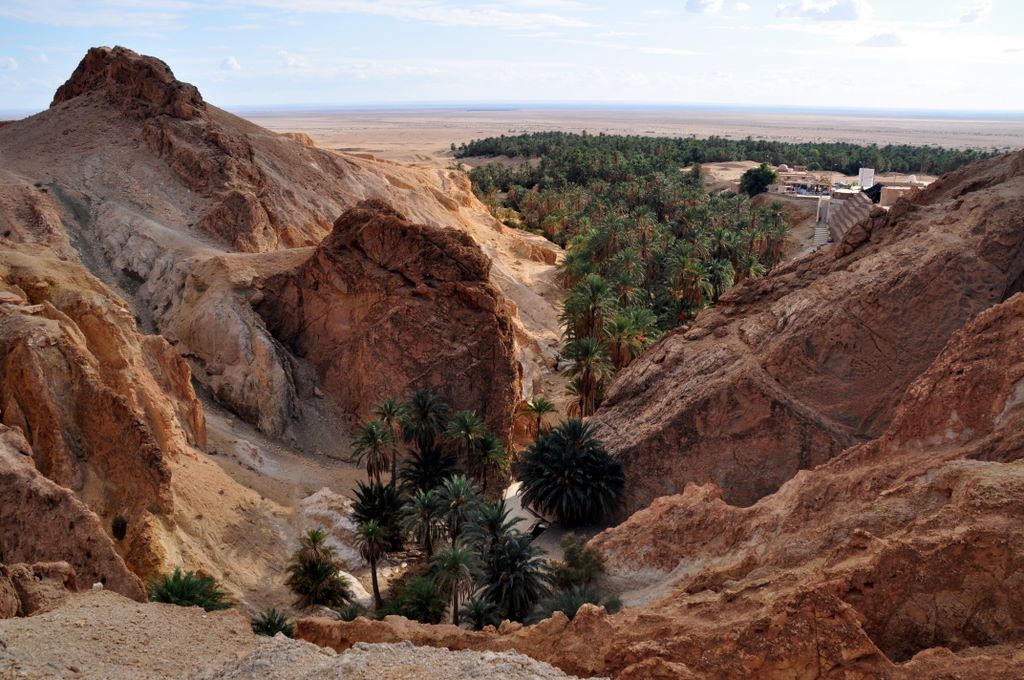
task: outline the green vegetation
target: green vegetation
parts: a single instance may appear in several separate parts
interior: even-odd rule
[[[448,597],[451,604],[452,622],[455,626],[459,625],[460,599],[472,593],[474,584],[477,565],[477,557],[469,548],[457,543],[453,543],[440,550],[434,557],[431,564],[434,574],[434,583],[437,589]]]
[[[272,607],[261,612],[258,616],[253,618],[251,623],[254,634],[265,636],[273,637],[280,633],[290,638],[294,637],[294,626],[288,619],[286,613],[277,610]]]
[[[340,574],[341,565],[336,556],[334,549],[326,544],[326,535],[321,529],[309,529],[300,541],[300,546],[292,556],[287,569],[288,577],[285,583],[297,597],[297,605],[302,607],[315,606],[337,607],[350,603],[353,597],[347,579]]]
[[[152,581],[149,586],[149,601],[165,603],[188,607],[196,606],[201,607],[206,611],[224,610],[235,606],[227,592],[223,591],[217,581],[209,576],[199,575],[192,571],[183,572],[179,567],[170,575],[163,575]]]
[[[347,622],[353,621],[364,614],[363,608],[358,603],[350,603],[339,608],[335,608],[335,612],[339,620]]]
[[[522,502],[568,526],[576,526],[600,520],[616,510],[620,505],[624,490],[624,477],[621,467],[594,436],[590,426],[577,419],[570,419],[540,436],[524,453],[516,469],[518,478],[522,481]]]
[[[590,586],[574,586],[567,590],[557,592],[550,598],[542,603],[534,616],[533,620],[538,621],[549,617],[557,611],[563,612],[570,620],[574,618],[579,608],[586,604],[593,604],[602,606],[610,613],[615,613],[621,609],[622,603],[616,596],[608,595]]]
[[[501,624],[502,618],[498,606],[489,600],[477,596],[468,600],[460,610],[460,616],[463,621],[472,630],[479,631],[489,625],[497,627]]]
[[[383,605],[378,581],[377,562],[386,555],[389,543],[388,530],[375,520],[370,519],[362,523],[358,528],[356,536],[357,545],[361,555],[369,563],[371,571],[372,589],[376,608],[380,609]]]
[[[428,576],[416,576],[407,581],[398,591],[392,603],[394,613],[422,623],[437,624],[443,622],[448,606],[448,601],[439,590],[435,584],[435,580]]]
[[[544,560],[542,551],[533,544],[530,536],[513,531],[506,535],[502,541],[493,543],[484,558],[483,566],[477,584],[481,596],[497,605],[500,617],[515,621],[523,621],[531,612],[538,602],[550,593],[548,568]]]
[[[575,177],[597,171],[606,182],[627,181],[634,177],[691,165],[714,162],[750,160],[773,164],[805,165],[812,170],[833,170],[852,176],[862,167],[870,167],[882,172],[944,174],[976,160],[992,157],[998,152],[911,145],[862,145],[840,142],[824,143],[818,142],[792,143],[752,139],[698,138],[692,137],[680,138],[575,134],[559,132],[542,132],[522,135],[493,137],[460,145],[455,152],[458,158],[477,156],[489,157],[502,156],[545,159],[536,170],[538,176],[571,181]]]
[[[354,444],[354,461],[365,465],[367,474],[376,484],[380,484],[383,472],[389,469],[389,463],[393,471],[397,464],[394,437],[392,429],[380,420],[375,420],[359,426]],[[395,480],[393,475],[391,482],[394,486]]]
[[[778,176],[771,166],[766,163],[762,163],[759,167],[750,169],[743,173],[740,180],[740,190],[752,197],[758,194],[765,192],[769,186],[777,181]]]
[[[556,563],[552,568],[552,580],[555,586],[562,590],[567,590],[577,586],[590,586],[604,570],[603,558],[597,550],[586,547],[586,539],[574,534],[569,534],[563,538],[561,545],[564,551],[563,561]]]
[[[534,438],[540,435],[543,428],[545,417],[555,412],[556,410],[555,404],[545,397],[537,395],[523,404],[519,411],[529,416],[533,422],[533,430],[532,434]]]

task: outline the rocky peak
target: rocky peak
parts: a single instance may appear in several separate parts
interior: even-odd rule
[[[185,120],[191,119],[201,114],[206,106],[197,88],[190,84],[178,81],[166,63],[154,57],[140,55],[129,49],[118,46],[113,48],[96,47],[89,50],[69,79],[56,91],[51,108],[79,96],[95,92],[103,92],[124,110],[142,118],[160,115],[167,115]]]

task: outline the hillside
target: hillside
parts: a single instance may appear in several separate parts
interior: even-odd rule
[[[206,103],[194,86],[176,80],[165,63],[121,48],[91,49],[45,111],[0,128],[0,225],[4,314],[0,328],[2,423],[23,430],[37,471],[84,503],[108,542],[115,518],[127,519],[127,536],[111,545],[133,573],[145,577],[174,565],[203,569],[259,600],[276,587],[289,541],[304,528],[298,502],[326,484],[343,493],[359,475],[346,464],[348,429],[376,400],[423,386],[461,395],[461,387],[489,386],[489,394],[470,392],[456,406],[477,409],[504,439],[511,437],[514,408],[537,390],[560,391],[561,379],[548,367],[558,335],[554,271],[557,249],[505,230],[473,196],[467,180],[457,172],[421,169],[318,149],[305,139],[270,132]],[[330,235],[340,214],[371,198],[348,228],[357,231],[380,215],[397,215],[389,262],[375,277],[361,277],[351,303],[333,327],[371,340],[381,305],[407,304],[418,310],[415,320],[435,332],[418,336],[419,353],[380,349],[379,361],[394,370],[338,370],[320,362],[337,337],[298,337],[287,331],[266,294],[286,279],[309,275],[317,244]],[[16,544],[4,543],[0,561],[67,559],[84,566],[78,550],[22,524],[26,532]],[[379,268],[380,258],[336,233],[333,257],[345,267]],[[474,263],[462,281],[420,276],[445,257]],[[478,344],[452,344],[471,322]],[[437,370],[440,358],[461,369],[455,381]],[[499,366],[503,380],[490,382]],[[411,277],[415,285],[394,285]]]

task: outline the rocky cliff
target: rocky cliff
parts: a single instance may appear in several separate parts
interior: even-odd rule
[[[832,252],[798,259],[763,279],[744,283],[723,297],[718,307],[701,313],[692,326],[675,331],[629,366],[616,380],[594,421],[607,444],[620,458],[626,470],[629,512],[641,509],[657,497],[681,492],[687,483],[715,482],[727,502],[746,506],[773,491],[799,471],[825,462],[847,447],[883,434],[908,386],[931,364],[953,333],[980,312],[1021,290],[1024,262],[1024,156],[1020,153],[971,166],[934,183],[928,190],[856,226]]]
[[[405,395],[418,388],[432,388],[457,410],[478,411],[494,432],[509,433],[520,390],[520,366],[514,361],[515,343],[510,315],[502,296],[489,281],[490,262],[466,233],[413,224],[380,201],[366,201],[347,211],[335,222],[333,231],[298,269],[267,279],[259,308],[273,334],[314,365],[324,387],[347,410],[363,413],[384,397]]]

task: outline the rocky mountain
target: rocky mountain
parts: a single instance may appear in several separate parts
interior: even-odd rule
[[[206,103],[194,86],[178,81],[162,61],[119,48],[92,48],[42,113],[0,127],[0,422],[24,433],[23,454],[7,475],[20,489],[0,500],[10,539],[0,546],[0,562],[66,560],[87,580],[106,581],[126,595],[141,597],[140,578],[175,565],[204,569],[240,592],[264,587],[298,528],[285,524],[298,511],[288,493],[276,494],[277,502],[231,477],[207,456],[209,406],[217,405],[217,450],[235,451],[250,468],[270,445],[290,456],[347,456],[347,429],[378,399],[422,387],[445,391],[461,407],[476,409],[500,435],[510,437],[516,405],[553,376],[547,360],[557,339],[554,249],[505,230],[475,198],[464,175],[452,171],[426,170],[323,150],[304,140],[269,132]],[[30,520],[42,497],[57,505],[52,526]],[[261,444],[237,429],[233,416],[257,429]],[[72,534],[66,541],[54,539],[62,525]]]
[[[594,421],[610,449],[616,451],[626,470],[629,513],[645,507],[658,496],[680,493],[687,483],[715,482],[727,502],[746,506],[774,491],[800,470],[820,465],[853,444],[874,439],[886,431],[908,386],[930,366],[954,332],[982,311],[1021,291],[1024,280],[1024,156],[1017,154],[967,168],[941,179],[910,201],[876,214],[855,228],[828,254],[794,260],[764,279],[749,281],[731,290],[716,308],[702,312],[691,326],[674,331],[619,375]]]

